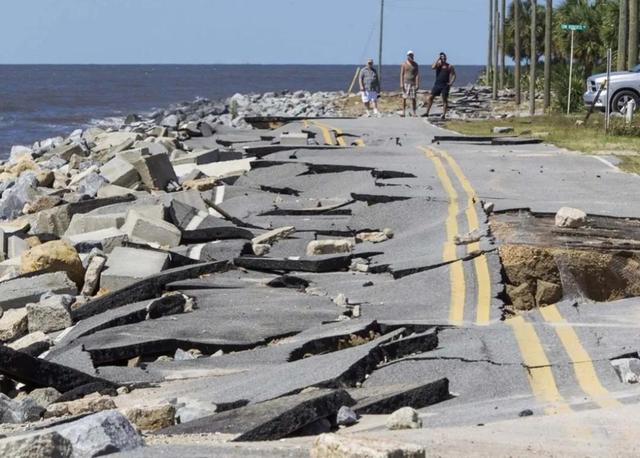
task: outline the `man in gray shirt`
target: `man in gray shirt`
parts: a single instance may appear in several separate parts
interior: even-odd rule
[[[407,53],[407,60],[401,65],[400,78],[400,84],[403,95],[403,117],[406,116],[406,110],[407,100],[410,100],[412,104],[412,112],[414,117],[416,116],[417,96],[417,92],[419,89],[420,81],[419,66],[414,59],[414,52],[410,50]]]
[[[360,70],[359,79],[359,83],[362,100],[366,110],[365,116],[367,117],[371,116],[371,105],[373,105],[373,109],[374,115],[379,116],[378,104],[377,101],[380,91],[380,85],[378,75],[374,67],[373,59],[368,59],[367,65]]]

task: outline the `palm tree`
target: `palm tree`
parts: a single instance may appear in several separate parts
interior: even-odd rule
[[[629,18],[628,53],[627,51],[628,61],[627,65],[629,70],[637,64],[638,56],[638,0],[629,0],[629,11],[628,9]]]
[[[493,52],[492,91],[493,99],[496,100],[498,93],[498,49],[499,27],[499,19],[498,0],[494,0],[493,3],[494,8],[493,17]]]
[[[551,53],[552,41],[551,43],[552,29],[553,0],[546,0],[545,15],[545,19],[544,62],[544,109],[546,110],[551,106]]]
[[[488,85],[491,79],[492,63],[493,59],[493,11],[494,9],[493,4],[495,0],[489,0],[489,22],[488,38],[487,59],[486,72],[487,80]]]
[[[521,72],[520,33],[520,0],[513,0],[514,20],[514,53],[515,69],[514,73],[515,87],[515,100],[518,107],[521,103],[521,88],[520,84]]]
[[[530,30],[534,32],[531,34],[530,57],[531,55],[530,64],[529,100],[529,112],[530,116],[535,115],[535,102],[536,70],[537,59],[536,40],[536,25],[537,7],[536,0],[530,0],[531,8],[531,25]]]
[[[500,41],[499,39],[500,47],[500,67],[499,82],[499,86],[502,90],[504,88],[505,66],[505,24],[506,4],[506,0],[501,0],[500,19]]]
[[[625,70],[626,64],[626,57],[628,29],[628,0],[619,0],[619,14],[618,35],[617,58],[617,70],[621,71]]]

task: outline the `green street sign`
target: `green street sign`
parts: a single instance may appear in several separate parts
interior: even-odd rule
[[[561,29],[565,30],[578,31],[583,31],[587,29],[587,26],[583,24],[561,24]]]

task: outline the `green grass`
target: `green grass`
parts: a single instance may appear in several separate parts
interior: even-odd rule
[[[574,151],[592,154],[615,155],[622,160],[620,167],[624,170],[635,173],[640,173],[640,123],[626,128],[621,120],[612,120],[613,132],[624,132],[624,135],[611,134],[606,135],[603,128],[604,118],[600,113],[595,113],[591,118],[586,126],[577,126],[576,121],[584,119],[583,117],[557,115],[553,115],[495,120],[459,121],[450,121],[445,124],[448,129],[467,135],[489,135],[496,126],[508,126],[513,128],[516,135],[539,137],[543,138],[545,142]]]

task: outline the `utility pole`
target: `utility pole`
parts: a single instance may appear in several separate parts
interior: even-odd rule
[[[384,16],[384,0],[381,0],[380,7],[380,28],[379,41],[378,64],[378,77],[381,87],[382,83],[382,65],[383,43]]]
[[[506,0],[501,0],[500,28],[500,62],[499,85],[499,89],[504,89],[505,85],[504,78],[505,80],[505,51],[506,47],[505,38],[506,7]]]
[[[638,0],[629,0],[629,6],[628,13],[629,17],[628,40],[628,50],[627,55],[628,59],[627,66],[629,70],[637,64],[638,56]]]
[[[536,0],[530,0],[531,29],[530,58],[530,73],[529,96],[529,112],[530,116],[535,116],[535,85],[537,56],[536,45],[536,28],[537,4]]]
[[[493,34],[494,36],[493,27],[493,15],[494,7],[493,5],[495,0],[489,0],[489,20],[488,24],[489,28],[488,33],[487,61],[486,68],[486,74],[487,84],[490,84],[491,80],[492,67],[493,57]]]
[[[496,100],[498,95],[498,63],[499,59],[498,52],[499,26],[500,20],[500,16],[498,4],[498,0],[494,0],[494,37],[493,46],[494,44],[493,53],[493,59],[492,91],[493,99]]]
[[[617,59],[617,71],[624,71],[626,66],[628,26],[628,0],[619,0],[619,31],[618,36]]]
[[[514,56],[515,64],[514,77],[515,83],[514,87],[515,91],[515,101],[517,106],[520,106],[521,102],[521,84],[520,80],[521,76],[521,58],[520,25],[520,0],[514,0],[514,45],[515,49]]]
[[[545,55],[544,60],[544,110],[549,110],[551,103],[551,90],[550,86],[551,76],[551,42],[552,24],[553,4],[553,0],[546,0],[545,15],[545,47],[544,51]]]

